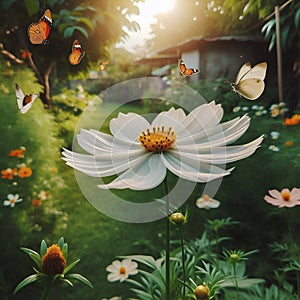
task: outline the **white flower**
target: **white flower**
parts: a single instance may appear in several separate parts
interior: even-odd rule
[[[111,273],[107,275],[107,280],[111,282],[118,281],[122,282],[127,279],[130,275],[134,275],[138,273],[137,266],[138,268],[138,264],[130,259],[125,259],[121,261],[117,260],[113,261],[111,265],[107,266],[106,270]]]
[[[252,110],[258,110],[258,105],[254,105],[250,108],[252,108]]]
[[[8,194],[7,196],[7,200],[4,200],[3,204],[5,205],[3,206],[9,206],[14,207],[16,203],[18,203],[22,201],[24,199],[19,198],[19,195],[18,194],[12,195],[14,194]]]
[[[280,150],[279,147],[278,147],[274,145],[271,145],[267,148],[270,150],[274,152],[278,152]]]
[[[239,111],[240,111],[241,107],[239,106],[237,106],[235,107],[231,110],[235,113]]]
[[[273,131],[271,133],[270,131],[271,138],[274,139],[278,139],[278,138],[280,134],[279,132]]]
[[[97,177],[103,177],[118,174],[117,178],[108,184],[102,184],[97,186],[103,189],[115,188],[120,189],[129,188],[135,190],[144,190],[156,187],[163,181],[167,173],[167,169],[179,177],[194,182],[207,182],[230,174],[234,168],[226,170],[219,166],[245,158],[253,154],[263,140],[262,136],[249,143],[242,145],[226,146],[234,142],[243,135],[249,126],[250,120],[249,116],[238,117],[230,121],[220,124],[223,113],[223,109],[213,101],[208,104],[204,104],[196,108],[188,115],[181,109],[172,108],[168,111],[159,113],[151,124],[143,117],[134,113],[123,114],[119,113],[118,117],[110,120],[110,135],[92,129],[88,130],[82,129],[77,138],[79,145],[90,154],[77,153],[64,149],[63,158],[68,165],[90,176]]]
[[[249,107],[245,106],[243,107],[242,108],[243,111],[248,111],[249,109]]]
[[[206,194],[204,194],[204,195],[196,200],[196,206],[200,208],[208,209],[213,208],[218,208],[220,204],[220,202],[216,200],[211,198]]]

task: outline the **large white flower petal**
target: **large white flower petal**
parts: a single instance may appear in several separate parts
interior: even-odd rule
[[[110,123],[110,130],[113,135],[118,138],[125,141],[129,141],[132,142],[137,141],[138,136],[150,126],[149,122],[146,119],[139,115],[134,113],[122,114],[124,113],[119,113],[118,117],[111,120]]]
[[[90,176],[95,177],[103,177],[112,175],[120,173],[134,166],[137,166],[144,163],[151,155],[151,153],[147,153],[142,149],[137,151],[125,152],[118,152],[108,153],[100,155],[94,156],[83,154],[76,153],[66,150],[62,153],[64,156],[63,160],[65,160],[66,164]]]
[[[128,140],[124,141],[117,138],[104,133],[98,132],[93,129],[89,131],[82,129],[80,133],[77,137],[78,144],[86,151],[92,154],[97,155],[102,153],[106,151],[121,151],[124,149],[136,149],[140,148],[139,143],[128,142]]]
[[[113,188],[122,189],[129,188],[135,190],[144,190],[151,189],[157,186],[162,182],[166,175],[166,169],[163,163],[162,163],[159,155],[154,154],[149,158],[142,163],[129,169],[123,173],[117,178],[109,184],[98,185],[99,188],[105,189],[109,189]]]
[[[220,104],[216,105],[214,101],[213,101],[208,104],[204,104],[196,108],[192,111],[189,114],[184,121],[182,125],[186,128],[189,133],[192,134],[201,130],[216,126],[220,121],[222,118],[223,114],[223,110]]]
[[[185,146],[179,146],[175,148],[177,150],[169,150],[169,153],[175,156],[179,159],[190,162],[190,164],[197,164],[199,161],[210,164],[224,164],[232,162],[243,159],[253,154],[260,145],[264,137],[261,137],[249,143],[242,145],[231,146],[217,147],[211,147],[203,145],[197,145],[193,147],[191,146],[194,151],[193,152],[187,151]]]
[[[234,122],[220,124],[213,127],[208,128],[204,130],[200,130],[191,135],[181,135],[177,138],[176,145],[182,145],[186,147],[189,145],[201,144],[201,145],[211,148],[216,146],[225,145],[233,142],[243,135],[248,128],[250,123],[250,118],[246,115],[241,118],[236,118]]]
[[[157,126],[162,127],[160,126],[164,126],[166,130],[167,129],[171,126],[173,130],[177,133],[183,129],[182,122],[185,120],[186,116],[183,110],[181,109],[177,109],[171,108],[170,110],[166,112],[162,112],[157,115],[151,124],[152,127]]]
[[[182,159],[182,160],[167,152],[168,153],[161,154],[164,165],[173,173],[179,177],[188,180],[195,182],[208,182],[213,180],[230,174],[230,173],[234,168],[227,170],[225,170],[216,166],[207,164],[208,163],[203,163],[199,161],[198,162],[192,161],[196,164],[194,164],[189,160]]]

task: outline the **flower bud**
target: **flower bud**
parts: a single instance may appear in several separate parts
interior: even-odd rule
[[[62,274],[66,266],[66,261],[61,250],[59,246],[54,244],[48,248],[46,254],[43,256],[42,261],[42,270],[44,274],[51,275]]]
[[[181,213],[179,212],[178,212],[171,214],[170,219],[170,220],[177,225],[182,225],[186,220],[185,216]]]
[[[208,299],[209,295],[209,290],[207,286],[203,285],[200,285],[196,287],[194,291],[194,295],[195,295],[197,300],[204,300]]]

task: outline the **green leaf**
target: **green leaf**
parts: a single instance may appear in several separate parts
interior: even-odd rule
[[[20,290],[26,286],[37,281],[39,279],[39,275],[38,274],[34,274],[32,275],[31,275],[27,277],[18,284],[13,293],[14,294],[15,294]]]
[[[64,239],[65,238],[61,237],[58,242],[57,244],[62,250],[62,248],[64,244]]]
[[[71,37],[72,36],[75,29],[75,27],[67,27],[64,31],[63,35],[64,35],[65,38]]]
[[[80,18],[78,18],[77,22],[79,22],[83,23],[89,27],[93,32],[94,30],[95,29],[93,24],[89,19],[82,17]]]
[[[81,259],[78,259],[66,267],[63,273],[63,274],[67,274],[70,270],[76,266],[80,260]]]
[[[46,243],[45,240],[43,240],[41,241],[40,250],[40,256],[42,257],[46,254],[47,250],[47,248],[48,248]]]
[[[66,260],[67,260],[68,250],[68,245],[69,244],[65,243],[62,248],[61,250],[62,250],[63,255]]]
[[[38,13],[39,9],[39,1],[33,0],[24,0],[24,3],[29,17],[37,13]]]
[[[69,280],[67,278],[63,278],[60,280],[66,283],[72,287],[73,287],[73,283]]]
[[[89,36],[87,31],[82,27],[78,26],[74,26],[74,29],[76,29],[82,33],[87,39],[88,37]]]
[[[79,274],[70,274],[65,278],[72,280],[72,279],[80,282],[90,287],[91,288],[93,288],[93,286],[91,282],[86,278],[83,276]]]
[[[40,268],[41,264],[41,258],[39,254],[35,251],[31,249],[23,247],[19,248],[28,255],[29,255],[31,259],[35,262],[38,267]]]

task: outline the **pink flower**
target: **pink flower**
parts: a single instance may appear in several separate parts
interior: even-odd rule
[[[268,191],[271,196],[267,195],[264,198],[265,201],[273,205],[273,206],[284,207],[293,207],[297,205],[300,205],[300,188],[294,188],[290,191],[289,189],[285,188],[280,192],[277,190],[273,189]]]

